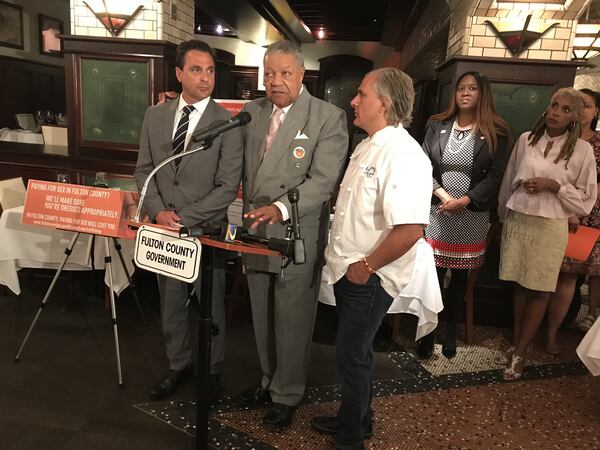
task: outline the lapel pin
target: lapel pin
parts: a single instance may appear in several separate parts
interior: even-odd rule
[[[293,154],[296,159],[303,159],[306,153],[305,149],[302,147],[297,147],[293,149]]]

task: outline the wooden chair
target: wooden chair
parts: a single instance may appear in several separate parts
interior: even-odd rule
[[[466,311],[465,318],[465,342],[472,345],[474,337],[474,288],[482,268],[477,268],[469,271],[465,296]],[[502,226],[500,223],[492,223],[488,232],[486,239],[486,252],[492,242],[500,241]]]
[[[465,342],[469,345],[473,343],[474,337],[474,290],[477,279],[481,271],[481,268],[478,268],[469,270],[467,281],[467,285],[464,299],[466,311],[465,316]],[[486,250],[493,241],[500,240],[501,230],[501,225],[495,222],[490,228],[486,240]],[[399,344],[400,326],[400,314],[395,314],[392,323],[392,339]]]
[[[24,205],[26,192],[25,185],[23,179],[19,177],[10,179],[0,180],[0,212],[15,207]]]

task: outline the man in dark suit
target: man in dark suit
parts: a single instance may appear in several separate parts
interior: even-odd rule
[[[159,224],[173,227],[190,226],[217,220],[225,220],[227,208],[234,199],[240,185],[243,157],[241,130],[235,128],[217,137],[209,149],[174,161],[159,171],[149,185],[144,208],[151,220]],[[179,44],[176,55],[176,75],[184,90],[178,100],[148,108],[144,121],[135,176],[140,189],[155,166],[175,153],[185,152],[192,148],[191,137],[194,131],[208,126],[215,121],[229,119],[231,114],[210,98],[215,82],[215,63],[212,49],[204,42],[192,40]],[[188,296],[188,284],[174,279],[159,275],[162,323],[170,369],[148,392],[152,400],[160,400],[172,394],[184,377],[191,373],[192,357],[189,335],[189,319],[186,304]],[[225,284],[224,258],[216,257],[212,306],[216,335],[213,339],[211,366],[213,396],[218,393],[218,371],[224,356],[225,314],[223,300]],[[196,283],[196,294],[200,293],[199,279]]]
[[[245,225],[255,228],[260,236],[283,238],[292,207],[286,194],[290,188],[297,187],[300,194],[298,205],[302,234],[305,242],[306,264],[292,265],[281,271],[282,258],[245,255],[244,260],[250,293],[255,335],[263,377],[258,385],[242,393],[239,401],[248,406],[269,401],[273,402],[262,422],[275,428],[290,425],[296,406],[302,398],[305,389],[308,360],[317,305],[317,297],[329,219],[329,200],[341,174],[347,156],[348,140],[345,113],[335,106],[311,96],[303,85],[304,63],[299,47],[289,41],[281,41],[268,46],[264,58],[264,82],[267,97],[247,103],[245,108],[252,116],[252,121],[244,130],[244,164],[243,187]]]

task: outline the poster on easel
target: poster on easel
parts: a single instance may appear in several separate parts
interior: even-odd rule
[[[135,217],[139,196],[137,192],[125,191],[117,189],[103,188],[37,180],[29,180],[26,195],[22,223],[26,224],[46,227],[131,240],[135,239],[136,232],[127,226],[128,219]]]

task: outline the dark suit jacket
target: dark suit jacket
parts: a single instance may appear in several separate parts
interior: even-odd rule
[[[508,141],[508,136],[499,135],[494,155],[491,155],[487,144],[482,134],[478,133],[475,140],[473,165],[471,173],[471,184],[466,195],[470,198],[471,202],[467,208],[474,211],[484,211],[493,209],[497,201],[499,189],[509,156]],[[451,132],[454,120],[450,119],[446,121],[433,121],[427,127],[425,139],[422,146],[432,163],[433,169],[433,191],[443,186],[440,166],[443,152],[445,148]],[[441,202],[436,196],[432,194],[432,204],[436,205]]]
[[[225,132],[216,138],[210,148],[182,158],[178,170],[174,161],[159,170],[149,185],[143,208],[153,220],[160,210],[173,210],[179,215],[182,225],[188,226],[215,220],[224,220],[228,207],[235,198],[240,185],[243,160],[242,137],[240,128]],[[173,154],[172,137],[175,117],[179,99],[148,108],[142,127],[140,146],[135,174],[139,190],[154,167]],[[195,129],[199,130],[218,120],[227,120],[232,117],[230,113],[211,99],[208,104]],[[198,145],[190,141],[185,152]]]
[[[252,120],[244,129],[244,163],[243,182],[244,212],[279,201],[285,205],[291,216],[291,206],[286,194],[290,188],[297,186],[300,194],[298,205],[302,233],[305,240],[306,264],[296,266],[292,265],[285,270],[299,272],[314,269],[314,265],[320,261],[325,246],[329,219],[329,201],[333,190],[340,177],[347,156],[348,138],[345,113],[340,108],[314,97],[305,88],[290,108],[273,141],[268,153],[264,156],[264,145],[267,128],[274,106],[266,97],[246,103],[245,108],[252,116]],[[280,272],[281,258],[267,258],[262,256],[244,255],[245,267],[270,272]],[[264,224],[258,227],[258,234],[265,237],[285,237],[286,224],[277,223],[272,225]],[[246,219],[245,226],[253,221]]]

